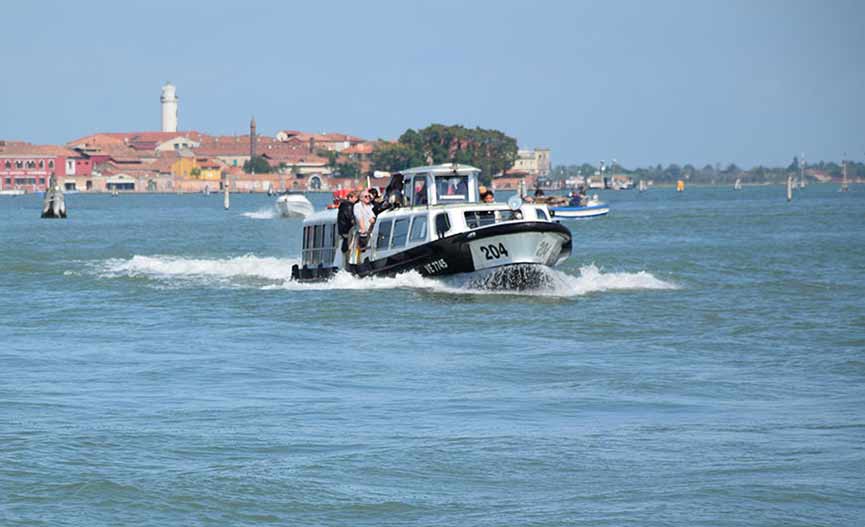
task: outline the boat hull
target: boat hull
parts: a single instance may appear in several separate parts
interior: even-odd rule
[[[582,207],[553,207],[550,209],[556,218],[563,219],[582,219],[603,216],[609,213],[609,206],[606,204],[600,204]]]
[[[314,212],[314,207],[303,195],[297,194],[290,194],[286,195],[281,195],[276,201],[275,206],[282,217],[306,217]]]
[[[571,254],[572,242],[569,228],[556,223],[527,221],[497,224],[441,238],[377,260],[371,260],[355,265],[348,265],[346,270],[360,277],[375,276],[392,276],[404,272],[415,271],[427,277],[444,276],[500,268],[530,266],[556,266]],[[339,268],[312,268],[293,266],[292,277],[298,280],[324,280],[336,273]]]

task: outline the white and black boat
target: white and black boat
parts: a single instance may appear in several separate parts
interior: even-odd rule
[[[479,198],[478,169],[467,165],[445,164],[411,169],[400,173],[406,187],[397,200],[403,205],[385,210],[378,215],[365,250],[351,250],[347,261],[340,249],[341,240],[337,232],[337,209],[331,209],[315,213],[303,220],[302,261],[291,270],[293,278],[300,281],[327,279],[338,271],[344,270],[361,277],[382,275],[387,276],[414,270],[424,276],[442,276],[497,268],[524,270],[528,267],[556,266],[571,254],[572,242],[570,229],[553,220],[546,205],[525,203],[518,197],[511,198],[508,203],[482,203]]]

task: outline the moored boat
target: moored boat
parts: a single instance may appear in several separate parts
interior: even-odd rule
[[[478,169],[467,165],[445,164],[415,168],[402,172],[399,181],[406,181],[406,190],[387,195],[386,202],[397,204],[378,214],[366,247],[362,249],[354,241],[346,254],[341,251],[341,239],[337,230],[337,208],[314,213],[303,222],[302,262],[292,268],[292,277],[298,280],[323,280],[342,270],[358,276],[388,276],[414,270],[424,276],[443,276],[497,268],[508,269],[557,265],[570,255],[572,245],[570,229],[553,221],[546,205],[526,203],[516,196],[507,203],[482,203],[479,197]]]

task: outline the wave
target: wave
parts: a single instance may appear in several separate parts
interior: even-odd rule
[[[359,278],[345,272],[340,272],[327,282],[309,283],[300,283],[292,281],[277,285],[269,285],[266,289],[313,290],[374,290],[402,288],[449,294],[475,294],[516,295],[560,297],[573,297],[599,292],[619,290],[650,290],[679,289],[677,285],[657,278],[645,271],[634,273],[621,272],[615,273],[603,273],[595,264],[580,268],[580,276],[573,276],[558,270],[542,267],[533,267],[528,280],[525,284],[515,283],[513,275],[503,279],[500,270],[435,279],[424,277],[413,271],[390,277],[377,277]]]
[[[250,255],[221,259],[197,259],[169,256],[146,256],[136,255],[129,259],[112,259],[99,266],[98,275],[107,278],[127,277],[166,280],[219,281],[220,283],[232,285],[249,285],[248,280],[286,281],[291,279],[291,267],[299,260],[268,257],[258,257]]]
[[[268,206],[270,207],[265,207],[253,212],[245,212],[241,214],[247,218],[256,219],[273,219],[279,216],[278,211],[272,206]]]
[[[129,259],[111,259],[98,266],[98,274],[105,278],[131,277],[149,279],[177,286],[190,283],[236,287],[251,287],[269,290],[278,289],[300,291],[409,289],[434,293],[453,294],[539,295],[551,297],[574,297],[600,292],[622,290],[651,290],[678,289],[678,285],[659,279],[645,271],[633,273],[623,272],[603,273],[595,264],[581,267],[577,276],[545,267],[534,267],[517,271],[494,270],[435,279],[424,277],[413,271],[390,277],[374,277],[360,278],[342,271],[326,282],[301,283],[291,280],[291,266],[300,262],[293,258],[260,257],[249,255],[219,259],[198,259],[169,256],[148,256],[136,255]]]

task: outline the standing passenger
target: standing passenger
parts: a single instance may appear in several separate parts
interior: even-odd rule
[[[337,221],[338,234],[341,239],[341,253],[347,253],[349,249],[349,239],[354,222],[354,216],[353,209],[354,205],[357,201],[357,193],[353,191],[347,194],[346,199],[341,201],[338,208]]]
[[[358,256],[361,251],[365,250],[369,242],[369,238],[375,221],[375,215],[372,208],[371,201],[371,194],[366,190],[361,193],[360,201],[354,205],[353,211],[357,235],[354,254]],[[357,260],[356,263],[361,263]]]

